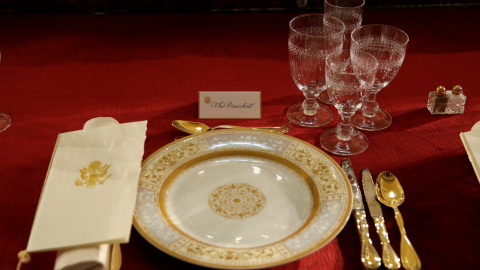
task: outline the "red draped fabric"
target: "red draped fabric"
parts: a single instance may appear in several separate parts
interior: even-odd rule
[[[15,269],[18,251],[25,249],[52,152],[59,133],[82,129],[84,123],[93,117],[110,116],[121,122],[148,120],[145,158],[183,133],[170,126],[174,119],[198,120],[198,91],[262,91],[262,120],[205,120],[208,125],[231,124],[247,126],[281,125],[286,122],[285,112],[287,107],[303,98],[290,76],[287,51],[288,21],[299,13],[281,12],[259,13],[209,13],[82,15],[0,15],[0,111],[9,112],[13,125],[0,134],[0,269]],[[474,269],[480,265],[480,215],[480,186],[459,137],[460,132],[468,131],[480,118],[480,101],[478,73],[480,69],[480,7],[453,7],[381,10],[365,10],[364,24],[379,23],[395,26],[409,33],[410,40],[404,64],[393,82],[379,93],[377,101],[393,115],[393,125],[386,130],[366,133],[371,144],[365,152],[351,158],[357,177],[362,169],[368,167],[375,177],[382,171],[389,170],[399,178],[406,193],[406,202],[400,207],[409,237],[416,249],[425,269]],[[354,222],[351,218],[338,236],[325,247],[302,259],[271,269],[360,269],[360,246]],[[123,269],[197,269],[203,268],[176,259],[156,249],[132,229],[131,242],[123,245]],[[461,85],[467,97],[465,113],[461,115],[432,116],[426,108],[428,93],[440,85],[450,88],[457,84]],[[335,107],[330,107],[335,116],[331,123],[321,128],[295,128],[288,134],[319,147],[319,135],[339,122]],[[53,269],[55,252],[32,254],[32,261],[21,269]],[[399,252],[399,233],[391,209],[382,207],[393,247]],[[370,231],[374,245],[381,250],[370,218]],[[332,156],[339,163],[342,157]]]

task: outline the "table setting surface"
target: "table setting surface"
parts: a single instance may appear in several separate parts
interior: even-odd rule
[[[12,125],[0,134],[0,220],[1,269],[14,269],[18,261],[17,253],[26,248],[37,206],[58,134],[82,129],[85,122],[96,117],[113,117],[121,123],[148,120],[143,160],[166,145],[187,134],[171,126],[174,119],[202,122],[209,126],[230,125],[249,127],[280,127],[287,122],[286,112],[289,106],[305,99],[290,76],[287,41],[289,21],[302,12],[270,12],[122,14],[0,14],[0,111],[9,113]],[[480,6],[468,7],[437,7],[390,9],[368,9],[364,11],[362,24],[386,24],[401,28],[410,38],[404,62],[395,79],[378,93],[377,100],[391,114],[393,121],[389,128],[378,131],[365,131],[369,144],[365,152],[349,157],[360,186],[362,169],[368,168],[375,181],[381,172],[388,171],[394,174],[401,183],[406,198],[400,208],[408,235],[425,269],[472,269],[480,265],[479,229],[480,185],[459,134],[470,130],[480,119],[480,101],[478,72],[480,68]],[[354,218],[350,217],[340,232],[325,246],[303,257],[267,269],[363,269],[360,260],[360,242]],[[198,91],[261,91],[261,119],[198,119]],[[122,244],[122,269],[208,269],[167,255],[148,242],[136,228],[132,229],[129,243]],[[461,85],[467,98],[464,113],[453,115],[432,115],[427,109],[428,94],[440,85],[450,89],[455,85]],[[333,113],[333,120],[325,126],[313,128],[293,126],[285,134],[323,151],[318,138],[325,130],[334,128],[341,120],[334,106],[328,105]],[[381,205],[392,248],[399,253],[401,238],[392,208]],[[22,269],[53,269],[56,252],[33,253],[31,262],[23,265]],[[378,252],[382,250],[372,217],[367,214],[372,242]],[[334,162],[341,164],[343,157],[325,153]]]

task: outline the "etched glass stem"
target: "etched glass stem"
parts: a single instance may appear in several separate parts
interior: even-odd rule
[[[336,128],[337,136],[338,139],[344,141],[349,141],[354,131],[354,128],[352,123],[351,120],[353,113],[347,113],[340,111],[339,111],[341,118],[341,120],[339,124],[338,124]]]
[[[363,115],[366,117],[374,118],[375,114],[379,109],[379,105],[377,101],[376,100],[376,96],[378,92],[379,91],[370,91],[370,92],[367,96],[367,97],[363,103],[362,107]]]
[[[303,91],[304,95],[306,99],[304,100],[303,105],[304,113],[307,115],[312,115],[316,114],[319,104],[317,101],[317,97],[319,96],[319,91],[318,91],[316,86],[307,86]]]

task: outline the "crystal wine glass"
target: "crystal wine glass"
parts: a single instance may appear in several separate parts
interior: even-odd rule
[[[385,25],[365,25],[353,30],[351,36],[351,52],[363,51],[371,54],[375,56],[378,62],[378,69],[375,81],[372,89],[364,101],[361,110],[358,110],[352,119],[354,126],[362,130],[373,131],[385,129],[391,125],[392,121],[391,115],[386,111],[380,108],[376,100],[376,96],[379,91],[390,83],[396,75],[402,65],[406,52],[409,37],[405,32],[397,28]]]
[[[0,112],[0,132],[1,132],[8,128],[11,124],[11,117],[6,113]]]
[[[328,14],[336,17],[342,21],[345,25],[345,37],[343,45],[343,48],[347,50],[350,49],[351,33],[354,29],[360,26],[362,22],[363,10],[364,10],[365,0],[324,0],[324,10],[325,14]],[[322,91],[319,96],[318,100],[329,105],[332,105],[336,102],[328,95],[328,91]]]
[[[333,16],[321,14],[309,14],[298,16],[292,19],[289,25],[290,29],[288,43],[290,70],[294,81],[298,88],[304,93],[305,99],[303,102],[291,106],[287,111],[287,117],[293,123],[300,126],[309,127],[317,127],[327,124],[332,118],[332,111],[324,105],[320,105],[316,100],[320,91],[326,89],[325,82],[325,59],[327,55],[340,52],[342,48],[345,25],[341,21]]]
[[[324,149],[332,153],[343,156],[349,156],[361,153],[368,147],[368,139],[364,134],[354,129],[350,120],[356,110],[360,108],[362,103],[362,99],[371,88],[374,82],[378,64],[376,58],[372,55],[361,51],[353,53],[348,50],[343,50],[341,54],[328,56],[326,60],[326,78],[327,88],[331,97],[335,100],[335,105],[341,118],[340,122],[335,128],[325,131],[320,137],[320,143]]]
[[[0,132],[1,132],[8,128],[11,124],[11,118],[7,113],[1,112],[0,113]],[[0,56],[0,61],[1,59],[1,54]]]

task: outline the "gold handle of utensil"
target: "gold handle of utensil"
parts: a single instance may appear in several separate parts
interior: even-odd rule
[[[275,132],[275,131],[279,130],[279,127],[247,127],[228,125],[221,125],[219,126],[213,127],[209,130],[224,129],[238,129],[257,130],[263,130]]]
[[[385,267],[389,269],[400,269],[401,265],[400,259],[392,247],[388,238],[388,234],[386,229],[383,217],[374,217],[374,223],[381,242],[382,248],[382,260]]]
[[[112,247],[111,256],[110,266],[110,270],[118,270],[121,268],[122,262],[122,257],[121,253],[120,244],[116,243],[114,243]]]
[[[408,270],[417,270],[421,269],[421,263],[419,258],[413,246],[407,237],[402,216],[398,208],[394,208],[395,218],[400,231],[401,236],[400,249],[400,255],[403,267]]]
[[[373,245],[371,240],[369,236],[368,224],[366,220],[366,215],[364,210],[353,210],[357,226],[357,232],[358,232],[361,244],[361,260],[362,264],[365,269],[378,269],[381,265],[381,259]]]

